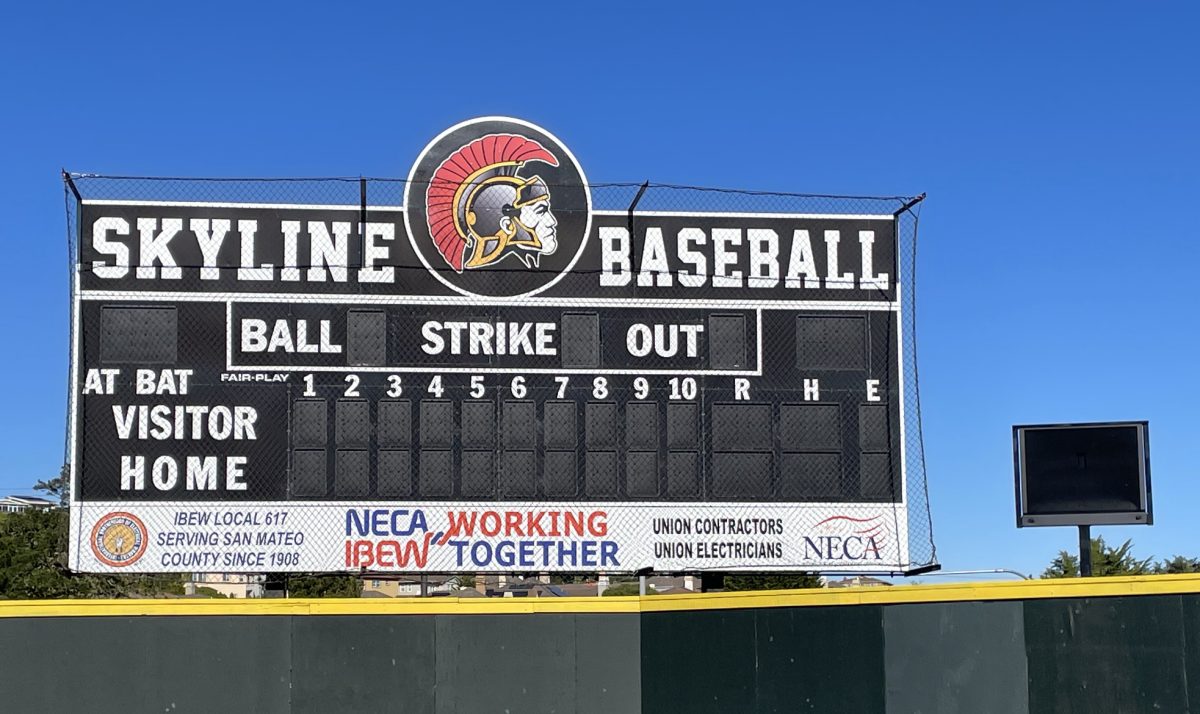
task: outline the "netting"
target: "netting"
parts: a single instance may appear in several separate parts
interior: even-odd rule
[[[66,460],[74,465],[73,495],[77,567],[240,572],[370,570],[568,572],[655,570],[909,572],[936,566],[921,429],[916,352],[916,242],[920,198],[807,195],[632,183],[590,184],[590,208],[554,206],[560,241],[575,225],[612,233],[626,264],[580,252],[490,264],[475,293],[463,294],[461,271],[407,246],[404,180],[371,178],[183,179],[67,175],[74,375]],[[114,242],[137,254],[154,248],[171,219],[197,246],[163,261],[122,266]],[[104,538],[110,525],[122,538],[171,539],[174,551],[137,546],[127,564]],[[718,240],[731,234],[745,250],[722,266]],[[246,221],[260,232],[257,254],[246,254]],[[674,257],[663,261],[647,240],[665,241]],[[507,290],[514,278],[540,286],[525,294]],[[888,270],[866,275],[871,251]],[[237,513],[257,513],[258,523],[240,523]],[[392,239],[387,257],[371,250]]]

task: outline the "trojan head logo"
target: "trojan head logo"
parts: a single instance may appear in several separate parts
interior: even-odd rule
[[[527,162],[540,162],[557,167],[558,159],[537,141],[513,134],[490,134],[461,147],[442,163],[435,172],[426,193],[427,224],[438,250],[449,266],[460,273],[465,269],[475,269],[496,263],[512,255],[530,268],[537,267],[541,255],[553,254],[557,248],[556,230],[557,222],[552,211],[551,191],[539,175],[524,177],[518,174]]]
[[[427,268],[443,283],[464,295],[503,297],[537,294],[559,281],[581,255],[590,224],[590,199],[583,174],[573,156],[557,139],[544,130],[519,120],[490,117],[458,124],[435,139],[418,158],[406,187],[405,216],[412,245]]]

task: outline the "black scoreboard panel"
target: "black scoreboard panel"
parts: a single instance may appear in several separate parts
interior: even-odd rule
[[[83,367],[115,370],[112,394],[91,394],[83,401],[80,485],[80,500],[202,501],[368,500],[902,502],[899,336],[895,310],[887,309],[680,308],[676,307],[429,305],[381,301],[143,300],[85,299],[81,305]],[[171,488],[158,488],[152,474],[155,458],[179,453],[182,443],[196,438],[207,456],[246,458],[245,490],[191,488],[182,472]],[[141,489],[115,478],[131,453],[146,458]],[[253,439],[237,438],[237,407],[254,409]],[[555,348],[537,353],[539,326]],[[181,392],[176,370],[186,371],[186,395]]]
[[[402,209],[113,202],[84,203],[77,303],[77,385],[75,440],[79,501],[472,501],[903,503],[901,339],[894,222],[891,216],[590,213],[585,232],[574,247],[560,230],[558,251],[543,263],[510,261],[476,273],[452,270],[427,249],[419,249]],[[584,230],[584,217],[558,208],[562,226]]]

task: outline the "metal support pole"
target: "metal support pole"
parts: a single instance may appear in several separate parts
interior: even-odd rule
[[[900,208],[895,211],[894,216],[897,217],[902,213],[912,208],[923,201],[928,195],[924,192],[923,192],[917,196],[912,198],[903,204]]]
[[[420,592],[419,596],[423,598],[428,596],[428,575],[422,574],[420,577]]]
[[[644,575],[639,575],[639,595],[644,597],[647,593],[647,577]]]
[[[633,245],[634,237],[634,213],[639,203],[649,186],[649,181],[645,181],[640,187],[627,209],[627,223],[630,245]],[[635,268],[634,272],[636,272],[637,265]]]
[[[77,202],[77,206],[82,204],[83,199],[70,173],[64,169],[61,170],[62,178],[65,184],[74,196]]]
[[[705,571],[701,573],[701,593],[724,591],[724,573],[714,573]]]
[[[1078,525],[1079,532],[1080,566],[1080,577],[1092,577],[1092,558],[1090,529],[1090,525]]]
[[[364,177],[360,176],[359,184],[360,192],[360,220],[359,224],[360,252],[360,268],[366,268],[366,246],[367,240],[366,236],[367,212],[367,181]]]

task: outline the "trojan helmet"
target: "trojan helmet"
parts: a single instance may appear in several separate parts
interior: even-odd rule
[[[546,252],[533,230],[522,224],[519,217],[523,207],[550,199],[549,188],[539,176],[523,177],[517,175],[518,169],[527,161],[539,161],[558,167],[558,159],[537,141],[511,134],[493,134],[472,141],[451,154],[435,171],[426,194],[427,221],[430,233],[439,252],[451,267],[461,274],[465,268],[477,268],[491,264],[510,254],[515,255],[529,267],[535,266],[541,253]],[[506,217],[511,219],[507,231],[502,219]]]

